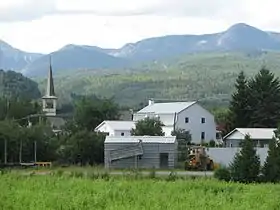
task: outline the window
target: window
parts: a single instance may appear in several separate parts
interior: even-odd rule
[[[121,136],[124,136],[124,133],[122,131]]]
[[[205,140],[205,132],[201,132],[201,140]]]
[[[188,123],[189,122],[189,118],[187,116],[185,119],[185,123]]]
[[[201,123],[204,124],[205,122],[205,118],[201,118]]]

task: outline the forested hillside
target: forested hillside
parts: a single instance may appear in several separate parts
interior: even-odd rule
[[[0,98],[6,97],[7,98],[15,97],[13,98],[35,99],[38,98],[42,95],[41,94],[38,88],[38,84],[32,80],[28,78],[23,76],[22,74],[14,72],[15,71],[6,71],[0,70]]]
[[[104,97],[113,97],[116,101],[122,105],[136,106],[140,103],[146,103],[149,96],[159,99],[207,100],[207,103],[227,104],[227,102],[234,86],[238,73],[243,69],[248,76],[256,73],[264,65],[277,75],[280,75],[280,53],[255,51],[246,53],[207,53],[191,54],[174,59],[166,60],[147,64],[133,68],[123,70],[99,71],[94,70],[90,71],[77,71],[62,75],[55,75],[55,81],[56,91],[63,101],[69,100],[70,93],[85,94],[95,94]],[[46,80],[39,81],[41,90],[44,89]]]

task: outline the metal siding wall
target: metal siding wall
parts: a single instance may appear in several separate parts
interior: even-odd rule
[[[143,147],[144,155],[143,153],[142,159],[138,159],[138,168],[160,168],[160,153],[169,153],[169,161],[168,159],[169,168],[173,168],[176,166],[177,160],[177,144],[175,143],[171,144],[149,143],[142,143]],[[128,158],[122,159],[115,161],[112,162],[110,166],[109,165],[108,159],[109,151],[111,150],[123,148],[123,147],[135,145],[135,143],[105,143],[104,148],[104,160],[105,168],[134,168],[135,166],[135,157]]]
[[[233,147],[231,148],[209,148],[209,151],[208,149],[207,154],[211,157],[209,158],[213,158],[214,162],[227,166],[233,161],[235,154],[241,150],[242,149],[237,147]],[[268,153],[268,148],[256,148],[256,151],[257,153],[260,157],[261,164],[264,164],[266,158]]]

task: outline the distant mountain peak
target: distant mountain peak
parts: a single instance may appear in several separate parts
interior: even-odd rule
[[[190,53],[208,52],[235,51],[243,52],[246,51],[272,50],[280,51],[280,34],[272,32],[263,31],[257,28],[241,22],[230,26],[227,30],[216,33],[196,35],[168,35],[157,37],[152,37],[135,42],[124,44],[120,49],[105,49],[95,46],[71,44],[65,45],[60,49],[52,53],[55,68],[59,71],[86,69],[110,69],[124,67],[129,67],[133,64],[141,62],[158,61],[164,59],[179,56]],[[7,69],[13,69],[24,72],[28,75],[38,76],[45,68],[49,58],[40,54],[33,54],[21,51],[0,40],[0,68]]]
[[[0,40],[0,48],[14,48],[6,42],[5,42],[2,40]]]
[[[247,24],[243,23],[239,23],[235,24],[228,28],[226,32],[242,33],[251,31],[252,32],[260,32],[267,33],[265,32],[264,32],[257,28]]]

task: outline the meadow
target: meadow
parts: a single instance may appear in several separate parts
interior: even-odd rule
[[[120,210],[125,209],[129,210],[158,209],[194,209],[198,210],[215,209],[239,209],[237,210],[263,209],[267,210],[280,209],[280,205],[279,201],[280,197],[280,185],[266,184],[253,184],[247,185],[235,183],[228,183],[215,180],[211,178],[179,178],[174,175],[166,178],[139,177],[133,176],[124,176],[112,177],[107,174],[99,175],[93,174],[86,176],[79,173],[74,173],[67,175],[57,171],[54,175],[22,175],[10,173],[0,174],[0,205],[1,209],[30,210],[48,210],[63,209],[67,210],[76,209],[115,209]]]

